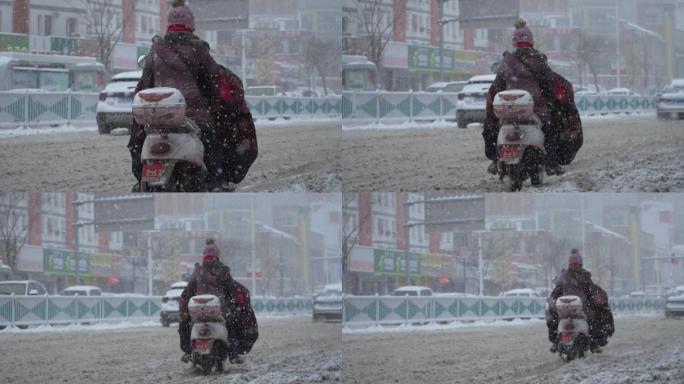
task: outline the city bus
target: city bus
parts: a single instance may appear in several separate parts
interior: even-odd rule
[[[100,63],[93,57],[87,57],[9,52],[0,52],[0,91],[5,91],[17,89],[40,89],[48,91],[66,91],[70,89],[75,92],[97,92],[104,88],[106,77],[106,70],[104,65]]]
[[[347,55],[342,55],[342,75],[343,89],[346,91],[374,91],[378,88],[377,83],[377,68],[375,64],[367,59],[365,56]]]

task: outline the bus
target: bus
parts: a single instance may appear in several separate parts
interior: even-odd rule
[[[65,91],[70,90],[76,92],[98,92],[104,88],[106,77],[106,70],[104,65],[100,63],[93,57],[22,53],[12,52],[0,52],[0,91],[5,91],[19,89],[40,89],[48,91]]]
[[[348,91],[374,91],[378,88],[377,83],[377,68],[375,64],[367,59],[365,56],[347,55],[342,55],[342,76],[343,90]]]

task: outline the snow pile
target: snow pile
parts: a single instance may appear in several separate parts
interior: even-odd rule
[[[14,129],[0,130],[0,138],[6,138],[26,136],[37,135],[57,134],[68,133],[91,132],[97,132],[97,126],[83,126],[67,125],[65,124],[57,127],[33,128],[21,126]]]
[[[390,130],[413,129],[440,129],[457,128],[457,123],[452,121],[439,120],[431,121],[408,121],[410,120],[399,121],[395,120],[391,121],[382,121],[376,122],[356,124],[354,121],[343,121],[342,129],[346,131],[357,130]],[[475,123],[468,126],[481,126],[479,123]]]
[[[414,324],[388,325],[374,325],[362,328],[352,327],[345,325],[342,330],[342,334],[357,334],[380,333],[426,332],[435,331],[441,331],[466,328],[501,327],[524,326],[538,324],[545,324],[544,319],[532,319],[526,320],[518,319],[514,319],[510,321],[500,320],[487,321],[481,320],[469,322],[455,321],[443,324],[432,322],[428,324],[412,323]]]
[[[83,324],[53,325],[55,326],[45,325],[40,325],[36,327],[31,327],[24,329],[16,327],[8,327],[0,331],[0,335],[4,334],[21,333],[19,334],[32,333],[57,332],[69,332],[92,331],[112,330],[151,327],[160,327],[161,325],[159,321],[150,321],[136,322],[129,322],[129,321],[114,323],[106,323],[104,322],[87,325]]]

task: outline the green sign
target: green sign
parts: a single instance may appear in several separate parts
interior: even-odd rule
[[[389,275],[406,275],[405,260],[405,252],[401,251],[374,249],[374,270],[376,274]],[[409,274],[419,277],[421,268],[421,255],[416,253],[409,253]]]
[[[44,261],[44,269],[45,273],[50,274],[74,275],[76,268],[73,251],[54,249],[43,249]],[[85,275],[90,274],[90,262],[88,254],[81,252],[79,260],[79,273]]]
[[[408,46],[409,64],[409,68],[416,71],[423,71],[436,72],[440,70],[440,53],[438,48],[425,46]],[[444,71],[454,71],[454,51],[450,49],[443,49]]]
[[[29,52],[29,40],[28,35],[14,34],[6,34],[0,33],[0,51],[23,52]]]

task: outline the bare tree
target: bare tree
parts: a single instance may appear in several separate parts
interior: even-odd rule
[[[112,69],[111,58],[115,48],[121,39],[124,25],[127,21],[135,23],[135,20],[130,21],[126,19],[127,15],[135,14],[129,10],[123,10],[118,4],[127,4],[135,8],[135,2],[123,2],[115,0],[73,0],[83,9],[84,13],[85,21],[88,27],[88,35],[93,36],[94,40],[97,45],[94,52],[98,60],[105,65],[108,70]]]
[[[30,226],[30,216],[27,208],[24,203],[26,200],[26,194],[19,192],[4,192],[0,194],[0,252],[4,263],[14,270],[16,269],[19,255],[28,238],[28,233]]]
[[[334,69],[339,69],[341,49],[338,39],[320,39],[313,36],[307,43],[304,54],[304,59],[308,67],[315,69],[318,73],[322,81],[322,85],[325,93],[327,96],[326,76]]]
[[[519,246],[519,239],[515,238],[515,234],[510,234],[502,232],[492,236],[488,236],[483,243],[483,251],[487,258],[490,262],[492,270],[492,281],[499,286],[500,289],[507,290],[512,288],[514,281],[512,255]]]
[[[366,56],[379,67],[381,66],[382,56],[385,48],[391,38],[391,33],[394,23],[393,17],[391,17],[391,6],[385,5],[383,0],[354,0],[354,7],[357,11],[354,15],[356,22],[363,29],[358,33],[363,33],[368,41]]]
[[[248,36],[248,41],[246,51],[246,56],[255,60],[255,81],[257,85],[273,84],[275,81],[275,66],[274,57],[278,48],[278,36],[271,32],[263,32],[256,36]],[[248,80],[242,79],[244,83]]]
[[[601,37],[588,35],[587,33],[582,33],[579,37],[577,44],[573,53],[575,60],[587,66],[592,74],[593,75],[594,83],[597,91],[598,89],[598,66],[601,59],[601,53],[605,52],[606,48],[606,43]]]

